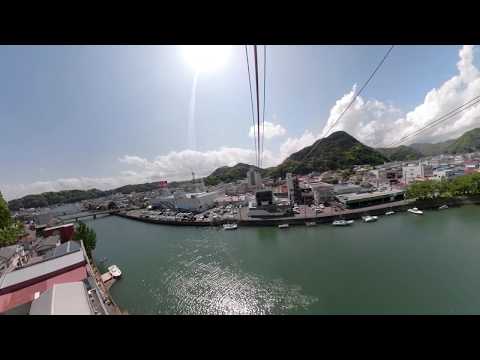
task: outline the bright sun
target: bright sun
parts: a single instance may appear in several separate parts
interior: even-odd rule
[[[222,45],[190,45],[182,47],[184,57],[188,64],[197,72],[210,72],[222,68],[226,63],[230,55],[232,46]]]

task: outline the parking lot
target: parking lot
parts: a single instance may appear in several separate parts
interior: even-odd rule
[[[236,205],[228,204],[226,205],[218,206],[199,213],[189,212],[182,212],[171,210],[163,210],[143,209],[128,211],[128,215],[141,218],[164,221],[171,221],[180,222],[184,221],[195,222],[210,222],[230,220],[234,221],[239,219],[240,213],[239,211],[242,205]]]

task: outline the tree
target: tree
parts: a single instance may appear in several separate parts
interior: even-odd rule
[[[7,205],[0,191],[0,247],[11,245],[16,243],[17,239],[23,232],[23,225],[18,222],[13,220]]]
[[[82,240],[86,251],[88,256],[91,257],[91,252],[95,249],[96,245],[96,234],[94,230],[90,228],[84,223],[80,221],[79,222],[73,239],[78,241]]]

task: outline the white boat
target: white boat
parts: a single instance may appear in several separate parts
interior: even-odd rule
[[[408,212],[418,215],[423,215],[423,211],[419,210],[418,208],[414,207],[415,208],[408,209]]]
[[[223,227],[224,230],[234,230],[238,228],[238,225],[234,223],[230,223],[232,224],[224,224]]]
[[[279,227],[278,228],[282,229],[290,227],[289,226],[289,224],[281,224],[277,226]]]
[[[112,265],[108,267],[108,270],[110,273],[114,278],[118,278],[121,277],[122,273],[119,268],[115,265]]]
[[[316,222],[306,222],[306,224],[305,222],[306,226],[316,226],[317,225]]]
[[[366,223],[370,222],[374,222],[378,220],[378,216],[363,216],[362,218]]]
[[[443,205],[439,207],[439,210],[448,209],[448,205]]]
[[[333,222],[332,225],[337,226],[346,226],[350,225],[354,223],[354,220],[337,220]]]
[[[388,211],[384,214],[388,216],[391,215],[392,215],[396,212],[392,211]]]

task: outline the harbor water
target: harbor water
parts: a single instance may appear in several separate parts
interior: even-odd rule
[[[274,227],[241,227],[233,231],[226,231],[221,228],[179,227],[144,223],[113,216],[87,221],[97,233],[97,246],[93,256],[102,271],[109,265],[117,264],[124,275],[111,289],[111,293],[118,305],[132,314],[480,314],[480,206],[471,205],[439,211],[428,211],[422,216],[405,213],[397,213],[391,216],[381,216],[377,222],[363,223],[358,220],[350,227],[335,227],[330,225],[298,226],[282,229]]]

